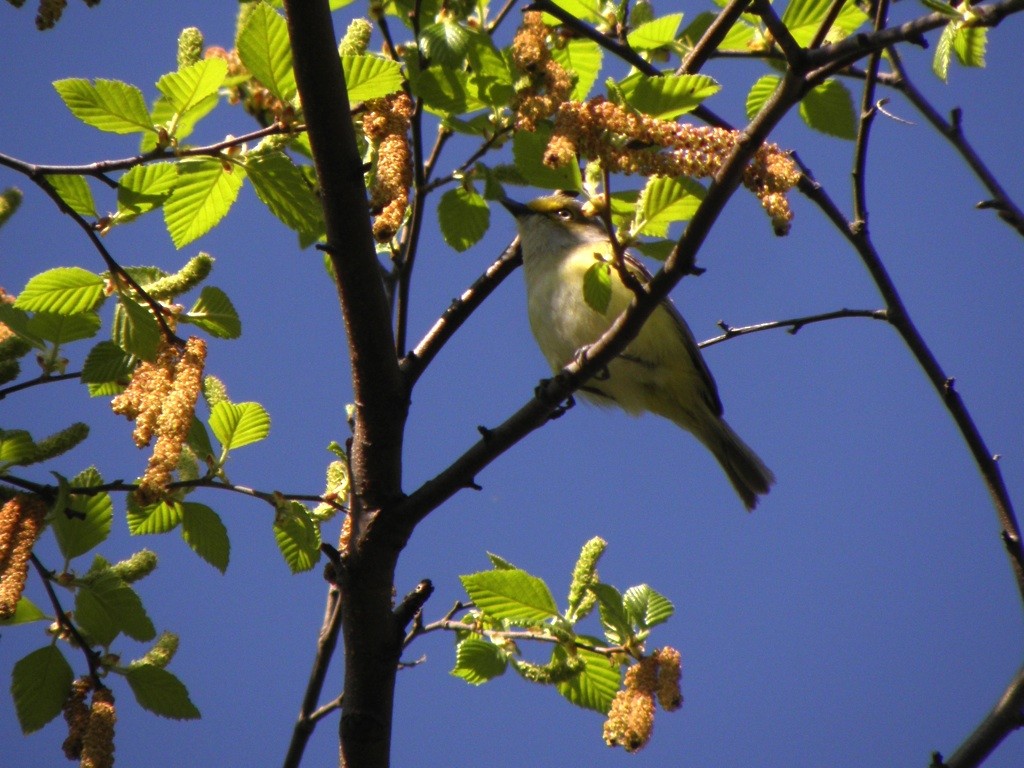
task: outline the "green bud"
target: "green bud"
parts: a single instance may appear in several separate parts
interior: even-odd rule
[[[179,646],[179,636],[166,630],[161,635],[154,646],[141,658],[132,662],[128,668],[136,668],[140,666],[149,665],[163,668],[167,666],[173,658]]]
[[[157,567],[157,555],[152,551],[143,549],[130,557],[111,566],[110,570],[125,582],[130,584],[147,576]]]
[[[23,465],[41,462],[66,453],[86,439],[89,433],[89,428],[87,424],[80,422],[76,422],[68,427],[36,443],[33,455],[25,461],[21,462]]]
[[[339,55],[358,55],[366,53],[372,32],[372,25],[367,19],[356,18],[349,25],[345,35],[340,42],[338,48]]]
[[[178,69],[181,70],[202,60],[204,41],[201,31],[195,27],[188,27],[181,31],[178,39],[177,62]]]
[[[160,300],[169,300],[195,287],[209,276],[214,262],[214,258],[205,253],[201,252],[188,261],[178,272],[157,280],[144,287],[147,293],[155,299]]]
[[[229,402],[226,386],[216,377],[212,375],[208,375],[204,377],[202,388],[204,398],[211,409],[217,404],[223,402]]]
[[[516,659],[513,663],[515,669],[525,680],[542,684],[555,684],[567,681],[579,675],[585,668],[585,661],[578,654],[562,658],[554,658],[551,662],[542,665]]]
[[[594,601],[593,596],[588,587],[597,581],[597,563],[607,546],[607,542],[599,537],[595,537],[584,544],[579,557],[574,567],[568,596],[569,610],[570,614],[576,614],[576,618],[581,618],[592,608]]]
[[[17,188],[11,187],[0,193],[0,227],[2,227],[11,217],[19,207],[23,197],[22,192]]]

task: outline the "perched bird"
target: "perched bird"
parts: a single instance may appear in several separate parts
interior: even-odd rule
[[[566,195],[554,195],[523,204],[505,198],[502,203],[516,219],[522,249],[530,325],[540,348],[553,370],[558,372],[586,346],[597,341],[633,299],[633,291],[619,276],[609,235],[597,217],[588,217],[580,203]],[[722,418],[723,409],[715,384],[691,332],[672,302],[666,298],[652,313],[636,338],[607,366],[607,375],[591,378],[580,391],[583,396],[599,405],[616,405],[634,416],[646,410],[664,417],[696,436],[713,454],[748,510],[755,508],[759,496],[768,492],[775,476]],[[609,264],[610,298],[602,313],[584,299],[584,276],[598,261]],[[628,271],[643,283],[652,278],[640,262],[626,254]]]

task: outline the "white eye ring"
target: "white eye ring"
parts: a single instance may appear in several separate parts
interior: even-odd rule
[[[574,218],[572,210],[568,208],[562,208],[555,212],[556,216],[564,220],[571,220]]]

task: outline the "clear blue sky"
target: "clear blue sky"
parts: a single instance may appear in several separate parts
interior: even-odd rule
[[[652,744],[633,757],[602,744],[600,718],[512,675],[475,689],[448,675],[454,659],[451,636],[430,636],[408,650],[425,662],[398,675],[394,765],[776,766],[780,768],[925,765],[932,749],[950,753],[990,708],[1021,661],[1022,614],[987,493],[950,418],[893,330],[873,320],[842,320],[789,335],[777,331],[734,340],[706,351],[730,421],[778,475],[778,485],[753,515],[746,514],[711,458],[694,440],[666,422],[580,407],[525,440],[477,478],[484,490],[463,492],[419,527],[400,563],[398,592],[427,577],[437,586],[425,617],[439,618],[462,593],[456,576],[486,567],[489,550],[547,578],[561,600],[579,545],[596,534],[610,542],[600,574],[621,588],[646,581],[674,601],[678,614],[654,639],[682,650],[684,709],[658,718]],[[114,561],[145,545],[161,555],[158,572],[138,585],[155,625],[181,633],[181,648],[173,664],[205,719],[179,724],[139,711],[123,681],[112,681],[119,700],[118,765],[256,766],[280,763],[305,686],[326,590],[318,571],[291,577],[273,545],[270,509],[236,495],[208,492],[195,497],[220,511],[232,537],[232,561],[225,577],[197,559],[178,537],[130,539],[121,513],[102,554]],[[984,193],[956,155],[897,94],[884,94],[896,119],[876,121],[869,172],[871,231],[920,329],[970,407],[1017,500],[1024,499],[1022,241],[990,212],[973,210]],[[225,380],[234,401],[260,400],[274,419],[269,440],[238,452],[227,467],[232,481],[269,490],[319,493],[330,440],[343,440],[350,384],[339,312],[317,251],[303,251],[247,188],[227,220],[212,234],[176,253],[157,215],[106,238],[121,264],[155,264],[173,271],[201,248],[218,258],[211,283],[227,290],[243,318],[242,339],[212,343],[208,370]],[[135,82],[152,98],[158,75],[174,69],[177,32],[198,25],[211,43],[230,47],[234,23],[231,3],[106,3],[92,10],[73,2],[55,31],[36,33],[31,10],[2,5],[0,151],[31,161],[80,163],[133,154],[134,139],[99,133],[74,121],[49,84],[63,77],[107,77]],[[685,281],[674,296],[698,338],[714,337],[718,319],[736,325],[881,303],[856,255],[808,202],[796,196],[792,235],[777,239],[751,197],[741,194],[730,205],[698,259],[708,273]],[[547,369],[528,332],[521,278],[514,274],[439,357],[414,392],[405,459],[405,491],[412,491],[526,400]],[[1013,18],[991,34],[988,71],[954,69],[947,87],[929,73],[930,51],[906,50],[904,60],[941,112],[962,105],[966,133],[1012,195],[1024,200],[1021,18]],[[2,425],[47,434],[86,414],[94,437],[52,467],[68,474],[95,463],[107,479],[136,476],[146,460],[130,443],[130,426],[74,382],[19,393],[0,405]],[[80,231],[24,180],[0,169],[0,188],[16,184],[27,193],[22,212],[0,232],[0,284],[16,293],[38,271],[65,264],[104,269]],[[463,255],[450,252],[431,229],[417,265],[409,341],[415,342],[444,308],[494,259],[513,234],[512,220],[496,208],[488,238]],[[848,213],[852,144],[811,135],[793,114],[772,138],[800,155]],[[0,742],[11,767],[61,764],[62,720],[26,739],[20,736],[7,694],[0,696]],[[763,71],[762,65],[720,61],[705,70],[727,85],[707,106],[741,124],[744,87]],[[0,659],[5,675],[14,661],[45,642],[40,625],[3,630]],[[208,143],[252,128],[242,111],[226,109],[193,137]],[[305,765],[331,765],[336,759],[336,717],[315,733]],[[1016,734],[989,763],[999,768],[1024,765],[1024,735]],[[342,676],[336,663],[325,695],[334,696]],[[50,540],[40,549],[44,562],[59,562]],[[919,13],[920,5],[899,4],[901,18]],[[465,156],[455,151],[440,166],[454,168]],[[344,27],[359,3],[335,15]],[[710,5],[686,3],[688,19]],[[32,582],[29,594],[42,606],[43,592]],[[143,649],[122,643],[129,658]]]

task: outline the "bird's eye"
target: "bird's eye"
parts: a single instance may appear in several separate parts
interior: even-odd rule
[[[561,208],[556,211],[555,215],[564,220],[573,220],[573,211],[569,208]]]

